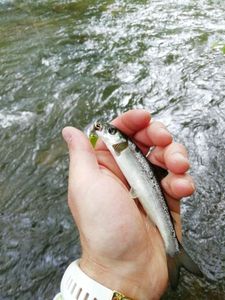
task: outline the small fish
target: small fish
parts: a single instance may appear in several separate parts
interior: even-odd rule
[[[187,270],[199,276],[203,276],[199,268],[187,254],[177,239],[171,216],[165,198],[155,174],[153,166],[142,153],[140,149],[125,135],[121,131],[111,124],[98,122],[93,126],[96,133],[103,141],[115,159],[117,163],[128,182],[131,188],[131,194],[134,198],[138,198],[151,221],[156,225],[163,239],[167,256],[167,262],[169,278],[171,287],[175,289],[178,284],[180,267],[183,267]]]

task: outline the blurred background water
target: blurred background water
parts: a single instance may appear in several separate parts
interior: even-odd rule
[[[61,136],[61,130],[66,125],[73,125],[83,130],[99,116],[109,119],[130,108],[145,108],[152,112],[154,118],[163,121],[178,141],[184,143],[189,150],[192,170],[197,186],[197,191],[193,197],[184,200],[182,207],[184,243],[209,280],[199,280],[183,271],[178,291],[167,293],[163,299],[225,299],[225,201],[224,184],[225,161],[224,157],[225,121],[225,5],[224,1],[202,0],[197,1],[185,0],[172,1],[140,0],[78,0],[74,1],[16,0],[0,0],[0,204],[1,216],[0,299],[51,299],[59,289],[60,280],[67,265],[80,254],[78,235],[67,206],[67,187],[68,153]]]

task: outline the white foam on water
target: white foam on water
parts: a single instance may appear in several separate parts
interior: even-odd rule
[[[60,68],[60,64],[62,60],[62,57],[54,55],[54,56],[46,58],[42,58],[41,63],[44,66],[50,69],[54,72],[57,72]]]
[[[24,127],[22,128],[29,126],[34,119],[36,115],[35,113],[23,111],[17,112],[0,111],[0,127],[5,128],[9,127],[16,124],[17,125]]]
[[[15,0],[0,0],[0,4],[12,4],[14,1]]]

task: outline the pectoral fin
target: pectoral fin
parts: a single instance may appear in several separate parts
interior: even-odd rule
[[[116,144],[112,145],[112,146],[114,149],[116,154],[118,155],[122,154],[120,153],[125,150],[128,146],[128,142],[126,141],[124,142],[123,142]]]

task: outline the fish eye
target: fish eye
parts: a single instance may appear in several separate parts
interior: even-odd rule
[[[109,127],[108,129],[108,133],[112,135],[115,135],[117,131],[117,129],[113,127]]]

